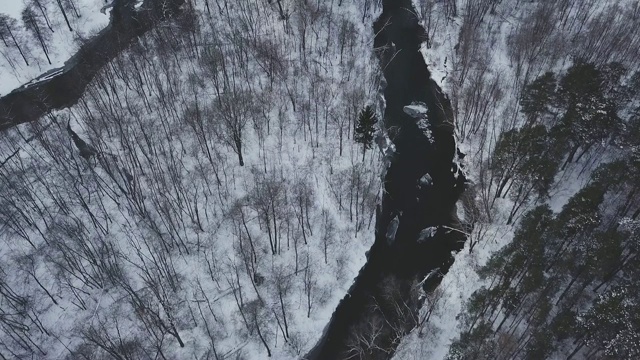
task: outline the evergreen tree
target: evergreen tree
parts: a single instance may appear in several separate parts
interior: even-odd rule
[[[625,125],[625,129],[623,137],[623,144],[633,150],[633,148],[640,148],[640,106],[634,108],[631,112]]]
[[[633,89],[623,83],[623,77],[628,73],[628,69],[623,65],[617,62],[612,62],[601,67],[601,73],[603,82],[602,87],[605,96],[610,99],[614,103],[617,108],[622,106],[632,99],[633,95]]]
[[[526,86],[522,94],[520,103],[521,105],[521,110],[527,117],[529,123],[535,122],[539,116],[546,112],[549,112],[549,107],[555,102],[556,80],[553,72],[547,72]]]
[[[604,80],[601,71],[593,64],[585,62],[581,60],[577,60],[560,81],[558,92],[559,98],[563,105],[569,108],[582,105],[586,105],[591,102],[596,102],[601,99],[603,83]]]
[[[499,348],[493,338],[493,331],[490,324],[485,322],[482,322],[471,331],[461,333],[460,338],[452,342],[448,353],[445,358],[447,360],[482,360],[495,359],[496,352]]]
[[[521,95],[521,111],[527,121],[524,127],[503,132],[498,138],[489,165],[497,197],[508,196],[515,202],[509,221],[520,203],[524,204],[529,195],[548,196],[555,175],[565,159],[565,165],[598,146],[605,147],[612,139],[620,150],[613,162],[603,164],[593,172],[589,183],[569,199],[557,215],[546,204],[525,213],[513,235],[513,240],[490,258],[478,273],[484,285],[469,298],[461,315],[461,337],[451,344],[448,359],[480,359],[479,355],[490,353],[493,359],[541,359],[553,357],[559,351],[572,358],[633,359],[640,357],[640,318],[637,311],[639,305],[640,249],[640,157],[640,109],[635,102],[640,91],[640,75],[626,76],[628,70],[618,62],[598,66],[578,60],[565,74],[555,78],[551,72],[526,85]],[[556,117],[550,123],[548,114]],[[604,152],[593,152],[596,158]]]
[[[640,354],[640,317],[637,310],[639,305],[637,293],[633,287],[621,286],[614,288],[598,297],[594,306],[581,317],[581,329],[585,337],[584,342],[592,348],[600,350],[607,358],[618,359],[628,359],[637,358]]]
[[[602,216],[599,207],[603,200],[605,191],[597,182],[584,187],[565,204],[557,217],[555,227],[555,231],[558,238],[566,241],[571,240],[577,235],[587,233],[594,230],[602,221]]]
[[[547,196],[559,167],[563,152],[562,147],[551,141],[546,128],[542,125],[535,125],[516,130],[511,130],[502,134],[497,142],[490,166],[497,188],[493,201],[503,195],[509,195],[514,203],[508,222],[510,223],[524,203],[534,195],[539,198]]]
[[[595,65],[578,60],[568,71],[566,75],[560,80],[558,92],[559,103],[566,110],[560,121],[552,130],[552,135],[558,143],[570,142],[569,154],[565,164],[573,161],[574,156],[579,148],[583,148],[582,153],[578,158],[588,151],[595,144],[600,143],[610,137],[620,126],[620,120],[617,113],[618,105],[616,99],[611,98],[616,94],[617,85],[624,69],[614,64],[598,69]]]
[[[363,144],[363,162],[365,155],[367,149],[371,148],[373,139],[373,136],[375,132],[375,125],[378,120],[376,115],[374,111],[368,104],[364,109],[360,111],[357,122],[355,130],[354,140],[359,143]]]

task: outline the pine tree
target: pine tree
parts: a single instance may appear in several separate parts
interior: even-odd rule
[[[557,93],[560,107],[565,111],[558,124],[551,128],[551,133],[557,143],[569,143],[569,154],[562,168],[573,161],[578,149],[582,148],[582,152],[577,156],[578,160],[595,145],[601,143],[620,131],[621,126],[621,120],[618,115],[619,102],[623,102],[622,99],[613,99],[618,87],[617,83],[625,70],[614,63],[604,67],[604,71],[593,64],[577,60],[560,81]]]
[[[363,161],[364,161],[366,150],[372,147],[373,136],[375,132],[375,125],[378,120],[376,115],[374,111],[368,104],[359,114],[357,124],[355,130],[354,140],[359,143],[363,144]]]
[[[530,124],[534,123],[538,118],[540,116],[546,112],[549,112],[549,107],[555,102],[556,80],[553,72],[547,72],[526,86],[521,97],[521,110],[527,117]]]

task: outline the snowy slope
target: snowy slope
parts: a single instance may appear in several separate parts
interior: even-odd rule
[[[362,107],[376,102],[379,74],[371,48],[373,35],[369,27],[378,10],[366,1],[343,1],[317,5],[283,1],[284,20],[277,5],[251,1],[206,3],[196,2],[196,27],[184,22],[158,27],[103,69],[77,105],[30,124],[22,124],[4,133],[0,149],[3,211],[0,232],[3,284],[30,301],[14,322],[30,326],[16,328],[13,339],[8,331],[0,334],[17,357],[37,354],[48,359],[100,358],[111,351],[137,358],[259,358],[296,359],[313,345],[362,264],[373,237],[373,217],[380,190],[381,156],[378,149],[368,150],[363,160],[362,145],[353,141],[353,124]],[[77,147],[83,141],[88,157],[83,159]],[[234,140],[234,130],[241,137],[242,147]],[[241,150],[245,166],[237,159]],[[28,336],[34,342],[20,342]]]
[[[67,60],[76,52],[82,39],[87,39],[108,25],[110,11],[103,9],[105,5],[104,0],[74,0],[78,14],[72,9],[67,10],[69,21],[74,31],[70,31],[65,22],[56,1],[42,1],[53,31],[46,27],[41,29],[47,38],[46,44],[50,52],[51,65],[47,60],[40,45],[34,36],[22,29],[21,13],[25,6],[23,0],[0,0],[0,14],[5,14],[18,21],[19,30],[16,35],[30,65],[26,65],[15,46],[9,48],[0,45],[0,96],[4,95],[23,84],[51,69],[62,67]]]

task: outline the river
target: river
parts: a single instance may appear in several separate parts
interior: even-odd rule
[[[373,31],[377,35],[373,44],[387,83],[383,93],[386,103],[384,114],[384,125],[393,136],[395,151],[385,175],[385,189],[376,220],[375,241],[367,255],[367,261],[345,297],[338,305],[320,340],[304,358],[308,360],[373,359],[390,359],[403,336],[415,327],[420,303],[419,282],[424,291],[429,292],[435,289],[454,262],[453,254],[462,250],[466,239],[456,212],[456,204],[465,187],[466,179],[458,164],[460,153],[457,149],[454,134],[454,118],[450,101],[433,79],[419,50],[426,35],[419,23],[410,0],[383,0],[383,14],[374,22]],[[426,118],[422,123],[412,116],[406,107],[412,105],[418,109],[426,107]],[[389,227],[394,227],[395,234],[390,240],[386,234],[393,234]]]

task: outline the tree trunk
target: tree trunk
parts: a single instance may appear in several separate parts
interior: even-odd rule
[[[51,32],[55,32],[52,27],[44,9],[42,5],[39,0],[35,0],[35,2],[40,11],[43,16],[44,19],[47,26],[51,31]]]
[[[29,64],[24,53],[23,52],[21,48],[17,42],[13,33],[9,27],[7,26],[9,25],[5,25],[5,26],[9,33],[13,41],[22,57],[25,62],[26,65],[29,66]]]
[[[69,31],[73,31],[73,30],[68,19],[66,12],[61,2],[61,0],[57,0],[58,7],[59,7],[62,13],[66,23],[69,29]]]
[[[266,341],[261,332],[260,327],[257,321],[257,315],[254,314],[254,321],[256,328],[258,334],[261,341],[265,347],[267,351],[268,357],[271,357],[271,352],[269,347]]]
[[[173,331],[172,335],[176,338],[178,342],[180,347],[183,348],[185,347],[185,345],[178,332],[175,326],[175,325],[172,324],[172,331]]]
[[[278,6],[281,19],[281,20],[285,20],[286,19],[286,15],[282,6],[281,1],[282,0],[276,0]]]
[[[576,153],[580,146],[578,145],[576,145],[571,151],[563,165],[561,169],[561,170],[565,170],[566,166],[573,161],[573,159]]]
[[[29,20],[35,31],[38,39],[44,52],[49,64],[51,65],[52,63],[49,57],[46,45],[42,36],[41,31],[38,26],[34,19],[30,17]]]
[[[244,161],[242,153],[242,140],[240,132],[236,133],[235,130],[232,136],[235,147],[235,150],[238,156],[239,165],[244,167]]]
[[[285,330],[286,338],[289,338],[288,326],[288,322],[287,322],[284,304],[283,300],[282,291],[279,291],[279,299],[281,307],[281,309],[283,317],[283,321]]]
[[[505,187],[511,178],[511,176],[506,176],[501,182],[496,193],[494,197],[494,202],[499,197],[500,197]]]

